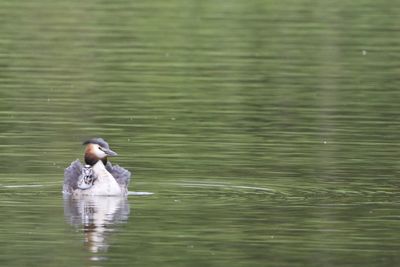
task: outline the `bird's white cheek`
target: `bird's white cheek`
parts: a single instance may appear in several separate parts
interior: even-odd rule
[[[98,158],[102,158],[106,157],[106,154],[101,150],[97,148],[98,149],[94,149],[96,150],[94,151],[96,155]]]

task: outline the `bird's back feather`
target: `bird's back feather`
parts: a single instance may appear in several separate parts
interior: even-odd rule
[[[83,164],[78,160],[78,159],[76,160],[70,164],[70,166],[66,168],[64,172],[64,176],[63,193],[72,194],[74,190],[78,189],[78,185],[79,178],[82,173]]]
[[[131,172],[130,172],[122,167],[121,167],[118,165],[112,165],[109,161],[106,166],[107,171],[113,176],[121,188],[127,190],[131,175]]]

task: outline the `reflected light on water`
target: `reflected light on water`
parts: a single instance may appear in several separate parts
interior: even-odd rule
[[[79,198],[65,197],[64,200],[64,212],[65,218],[70,224],[83,230],[85,247],[94,254],[108,251],[109,245],[107,242],[107,236],[114,231],[116,224],[128,221],[130,210],[127,199],[123,197],[87,196],[83,196]],[[98,260],[104,257],[93,256],[93,259]]]

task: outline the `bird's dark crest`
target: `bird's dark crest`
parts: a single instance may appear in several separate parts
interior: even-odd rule
[[[93,138],[83,142],[82,145],[93,144],[97,144],[104,148],[109,149],[109,145],[108,144],[104,139],[100,138]]]

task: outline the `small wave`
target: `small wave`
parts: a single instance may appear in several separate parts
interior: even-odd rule
[[[222,184],[214,184],[196,183],[182,183],[179,185],[183,186],[192,187],[219,187],[227,189],[246,189],[262,191],[275,192],[276,192],[276,190],[268,188],[263,187],[245,186],[241,186]]]
[[[130,191],[129,190],[128,195],[139,196],[147,196],[152,195],[155,193],[149,192],[138,192]]]
[[[1,185],[1,187],[8,188],[27,188],[38,187],[42,187],[45,185]]]

